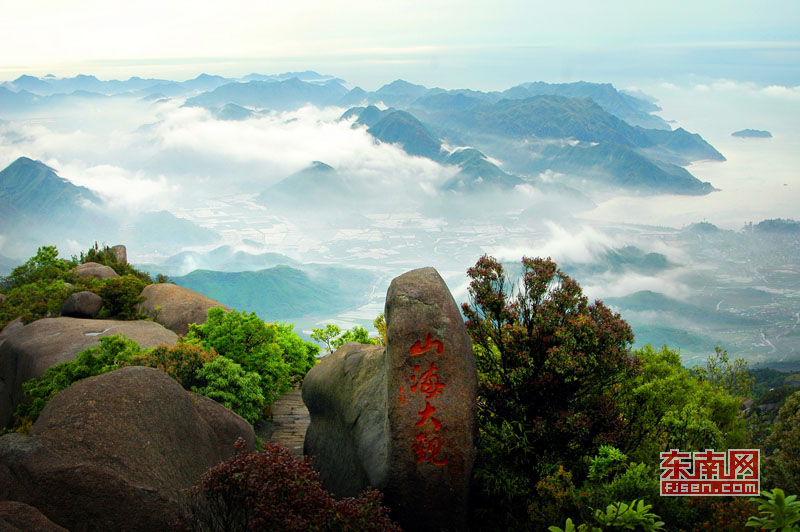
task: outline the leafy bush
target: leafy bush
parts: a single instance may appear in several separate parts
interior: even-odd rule
[[[359,326],[355,326],[351,329],[346,331],[332,341],[332,346],[334,350],[339,348],[348,342],[354,342],[367,345],[379,345],[379,340],[374,338],[370,338],[368,330]]]
[[[768,445],[776,452],[765,461],[765,470],[769,482],[790,492],[796,493],[800,491],[800,390],[789,397],[780,409],[773,431],[767,440]]]
[[[478,403],[479,441],[475,472],[477,493],[474,499],[486,501],[476,514],[481,516],[481,525],[488,530],[531,529],[527,510],[536,497],[535,486],[540,479],[557,469],[560,464],[579,463],[583,456],[593,454],[602,444],[622,443],[627,436],[616,393],[620,383],[638,374],[638,360],[629,353],[633,336],[629,326],[600,302],[589,304],[578,283],[563,274],[550,259],[522,259],[522,277],[516,289],[499,262],[485,255],[468,271],[470,303],[462,306],[474,347],[479,378]]]
[[[192,497],[191,514],[183,525],[183,531],[204,532],[284,532],[329,531],[352,532],[400,532],[400,528],[389,519],[387,510],[381,504],[382,495],[374,490],[368,490],[356,498],[336,499],[322,488],[318,475],[311,467],[310,460],[293,458],[285,448],[266,442],[261,452],[244,451],[244,444],[241,440],[236,444],[239,451],[235,456],[213,467],[203,475],[190,491]]]
[[[55,395],[77,381],[113,370],[127,365],[132,358],[141,353],[141,349],[136,342],[121,335],[98,338],[99,344],[80,352],[74,360],[61,363],[46,370],[42,377],[30,380],[23,384],[23,390],[30,400],[22,403],[18,406],[15,414],[20,425],[34,422],[38,417],[49,400]]]
[[[190,390],[196,387],[202,387],[207,383],[198,375],[203,365],[219,356],[213,351],[205,351],[198,345],[180,342],[174,348],[166,345],[157,346],[131,358],[130,365],[138,365],[156,368],[166,373],[180,383],[185,389]]]
[[[220,307],[209,309],[207,321],[203,325],[191,324],[185,340],[197,343],[207,350],[212,350],[238,364],[247,372],[256,372],[260,378],[262,392],[266,405],[272,404],[275,399],[290,388],[290,377],[291,367],[284,358],[283,352],[278,342],[278,328],[266,324],[254,313],[241,313],[234,310],[226,312]]]
[[[760,503],[758,508],[760,516],[752,516],[745,525],[748,527],[752,527],[764,530],[778,530],[788,532],[800,532],[800,502],[795,495],[786,496],[783,490],[777,488],[771,491],[763,491],[760,498],[750,498],[750,501]]]
[[[567,519],[564,530],[556,526],[551,526],[547,529],[551,532],[600,532],[613,529],[638,530],[649,532],[662,531],[664,523],[659,520],[659,516],[651,512],[652,505],[647,505],[642,501],[633,500],[630,504],[619,502],[607,506],[604,510],[600,509],[596,510],[593,517],[597,526],[590,524],[582,524],[576,527],[571,519]]]
[[[283,357],[290,367],[290,378],[293,385],[299,385],[307,373],[316,363],[316,358],[319,353],[319,346],[310,342],[305,341],[298,336],[294,331],[294,325],[277,322],[271,325],[276,328],[277,332],[276,341],[283,353]]]
[[[25,324],[49,315],[58,315],[65,299],[76,289],[72,285],[79,281],[71,270],[76,265],[72,262],[58,258],[58,252],[55,246],[43,246],[38,249],[37,253],[24,264],[14,268],[8,276],[0,279],[0,292],[6,295],[7,299],[0,307],[0,329],[19,316]]]
[[[245,371],[240,365],[223,356],[218,356],[209,362],[205,363],[197,373],[197,378],[206,383],[200,387],[194,387],[193,391],[209,397],[235,412],[252,424],[260,418],[265,401],[260,384],[261,379],[257,373]]]
[[[126,275],[119,278],[106,279],[98,291],[103,300],[103,308],[101,314],[123,320],[132,320],[139,319],[143,317],[139,311],[138,305],[144,301],[144,297],[140,295],[146,285],[142,280],[132,275]]]

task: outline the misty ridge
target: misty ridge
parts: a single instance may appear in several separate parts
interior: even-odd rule
[[[43,244],[56,244],[63,256],[87,248],[94,242],[126,244],[131,262],[236,308],[256,311],[264,320],[293,320],[303,332],[322,323],[371,326],[391,278],[409,269],[431,265],[439,270],[457,299],[466,299],[466,269],[486,252],[512,265],[522,256],[550,256],[579,281],[590,298],[602,298],[635,328],[637,342],[680,347],[686,365],[705,359],[717,345],[757,363],[797,366],[800,343],[800,282],[798,224],[791,220],[757,220],[740,230],[725,230],[695,218],[671,228],[644,218],[638,223],[599,222],[586,215],[602,203],[623,198],[632,204],[651,198],[707,198],[710,210],[719,186],[693,175],[692,163],[726,164],[725,156],[696,132],[671,126],[653,97],[597,83],[525,83],[501,92],[431,88],[398,80],[371,91],[348,86],[343,79],[310,71],[270,75],[252,74],[238,80],[205,74],[184,82],[159,79],[100,80],[91,75],[68,78],[22,76],[0,86],[0,273],[6,274]]]

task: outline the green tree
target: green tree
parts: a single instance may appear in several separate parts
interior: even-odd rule
[[[247,372],[255,372],[260,378],[262,391],[267,405],[271,404],[278,397],[290,388],[290,364],[284,359],[283,352],[278,342],[278,327],[269,326],[254,313],[241,313],[235,310],[228,312],[219,307],[209,309],[207,321],[203,325],[191,324],[185,341],[199,343],[205,350],[212,350],[238,364]]]
[[[791,493],[800,493],[800,390],[788,398],[780,410],[772,433],[767,440],[767,445],[774,450],[774,454],[765,460],[765,470],[770,483]]]
[[[121,277],[108,279],[104,281],[98,292],[103,300],[103,304],[102,315],[110,316],[122,320],[134,320],[140,318],[139,306],[145,299],[141,294],[146,285],[142,280],[135,276],[131,275],[126,275]]]
[[[327,353],[332,353],[334,350],[333,340],[341,334],[341,329],[337,326],[333,324],[326,324],[325,328],[313,328],[312,331],[311,338],[317,342],[324,344]]]
[[[294,332],[294,325],[278,322],[271,325],[277,329],[276,341],[283,353],[283,357],[290,366],[291,370],[291,379],[293,384],[300,384],[307,373],[316,364],[316,358],[319,353],[319,346],[310,342],[305,341]]]
[[[379,336],[379,345],[386,345],[386,325],[385,316],[382,311],[373,321],[373,325],[377,331]]]
[[[10,290],[28,284],[59,279],[72,280],[71,270],[77,265],[73,262],[58,258],[58,252],[56,246],[45,246],[38,248],[37,253],[24,264],[14,268],[10,274],[4,278],[1,284],[4,289]]]
[[[367,345],[378,345],[378,339],[370,338],[368,330],[359,326],[355,326],[351,329],[346,331],[342,334],[332,340],[331,344],[334,350],[338,349],[346,343],[349,342],[354,342]]]
[[[731,448],[746,447],[749,440],[746,421],[740,416],[741,397],[735,397],[720,386],[712,384],[708,379],[694,377],[691,372],[681,366],[680,354],[664,346],[659,352],[647,345],[635,352],[637,359],[641,361],[641,373],[625,381],[620,388],[618,398],[626,425],[625,431],[630,436],[621,443],[621,447],[633,460],[645,463],[657,463],[660,452],[675,448],[687,451],[694,451],[709,448],[720,450]]]
[[[627,438],[616,394],[622,383],[638,374],[638,361],[630,352],[633,335],[629,326],[600,302],[589,303],[576,282],[561,272],[551,259],[522,258],[522,276],[517,287],[507,276],[502,265],[492,257],[484,256],[468,272],[470,302],[462,307],[475,350],[479,381],[478,401],[479,443],[475,471],[476,487],[489,505],[476,511],[485,529],[531,529],[527,509],[535,497],[535,486],[544,475],[591,454],[604,443],[622,443]]]
[[[223,356],[219,356],[203,365],[197,376],[207,384],[200,387],[194,387],[193,391],[209,397],[235,412],[253,425],[260,418],[265,402],[259,375],[254,372],[245,371],[242,366]]]
[[[784,532],[800,532],[800,502],[795,495],[786,496],[783,490],[777,488],[771,491],[763,491],[760,498],[749,498],[753,502],[760,503],[758,509],[761,516],[751,516],[745,526],[763,530],[778,530]]]
[[[755,379],[749,375],[747,361],[742,358],[731,361],[726,350],[716,347],[714,353],[708,357],[705,367],[696,366],[693,370],[699,377],[709,382],[713,385],[726,391],[730,394],[744,398],[750,397]]]

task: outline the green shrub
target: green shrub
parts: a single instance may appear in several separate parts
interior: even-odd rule
[[[237,444],[239,452],[231,458],[209,469],[190,491],[191,496],[190,513],[180,530],[198,532],[295,532],[318,531],[359,532],[401,532],[400,528],[388,518],[388,510],[381,505],[382,495],[375,490],[367,490],[355,498],[336,499],[321,487],[318,474],[311,469],[310,459],[293,458],[284,447],[265,442],[262,452],[248,452],[244,450],[244,443],[240,440]]]
[[[277,329],[276,341],[283,353],[283,357],[290,367],[290,378],[293,385],[300,384],[307,373],[316,363],[316,358],[319,354],[319,346],[310,342],[305,341],[294,332],[294,325],[277,322],[271,325]]]
[[[215,400],[238,414],[252,424],[260,418],[265,401],[262,391],[259,374],[246,371],[240,365],[223,356],[218,356],[209,362],[205,363],[197,373],[197,378],[206,383],[202,387],[193,387],[194,391]]]
[[[766,530],[779,530],[785,532],[800,532],[800,502],[795,495],[786,496],[782,489],[777,488],[771,491],[763,491],[760,498],[750,498],[749,501],[759,503],[758,509],[760,516],[751,516],[745,526]]]
[[[77,381],[129,365],[130,360],[141,353],[141,349],[136,342],[121,335],[98,338],[99,344],[80,352],[74,360],[61,363],[46,370],[42,377],[30,380],[23,384],[23,389],[29,400],[22,403],[18,406],[15,414],[19,425],[34,422],[50,399],[55,395]]]
[[[144,297],[140,295],[146,284],[140,279],[131,275],[126,275],[119,278],[114,278],[105,280],[97,292],[103,298],[103,307],[101,315],[112,317],[122,320],[132,320],[139,319],[143,317],[139,311],[138,305],[144,301]]]
[[[180,383],[185,389],[190,390],[196,387],[202,387],[207,383],[198,375],[203,365],[219,356],[213,351],[206,351],[198,345],[181,342],[174,346],[161,345],[147,350],[131,359],[129,365],[138,365],[156,368],[166,373]]]
[[[207,350],[212,350],[238,364],[247,372],[255,372],[260,378],[262,393],[268,406],[279,396],[290,388],[290,365],[284,358],[283,352],[278,342],[278,328],[266,324],[254,313],[241,313],[234,310],[226,312],[221,308],[217,307],[209,310],[207,320],[203,325],[191,324],[185,339],[189,342],[197,343]]]

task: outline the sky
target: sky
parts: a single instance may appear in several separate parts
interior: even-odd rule
[[[448,88],[503,89],[526,80],[571,81],[579,79],[632,83],[643,78],[710,77],[792,86],[800,84],[800,3],[795,0],[673,0],[666,2],[607,0],[518,1],[470,2],[450,0],[391,0],[297,1],[289,2],[232,0],[224,3],[188,1],[31,0],[4,4],[0,25],[0,80],[12,80],[21,74],[66,76],[90,72],[105,80],[133,75],[187,79],[204,72],[233,76],[312,69],[342,77],[369,90],[397,78]]]

